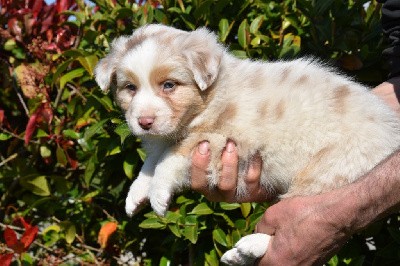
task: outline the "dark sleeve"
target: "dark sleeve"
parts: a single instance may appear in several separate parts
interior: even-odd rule
[[[389,46],[383,51],[383,55],[387,58],[390,68],[390,72],[389,77],[400,76],[400,0],[377,0],[383,4],[382,9],[382,23],[383,31],[386,36],[389,43]]]

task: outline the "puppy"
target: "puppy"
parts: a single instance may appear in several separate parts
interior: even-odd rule
[[[245,196],[247,192],[243,180],[252,157],[256,154],[262,158],[261,184],[269,194],[279,198],[315,194],[345,185],[357,179],[400,146],[400,122],[395,113],[364,87],[336,73],[315,60],[301,59],[290,61],[266,62],[239,59],[229,54],[223,46],[217,42],[216,35],[203,28],[188,32],[161,25],[149,25],[137,29],[131,36],[120,37],[113,41],[110,52],[104,59],[100,60],[95,70],[96,80],[102,90],[112,89],[116,101],[125,113],[127,122],[133,133],[142,139],[147,156],[139,175],[130,188],[126,201],[126,211],[130,216],[145,202],[149,200],[154,211],[161,216],[165,213],[174,192],[190,187],[190,176],[191,154],[200,141],[207,140],[211,148],[211,161],[209,165],[209,183],[211,187],[216,186],[221,168],[220,157],[228,138],[236,143],[239,155],[238,198]],[[262,234],[253,234],[245,237],[223,256],[222,261],[228,264],[251,264],[266,252],[270,236]]]

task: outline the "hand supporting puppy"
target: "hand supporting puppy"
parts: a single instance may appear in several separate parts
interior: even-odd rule
[[[248,193],[246,197],[238,199],[236,197],[236,193],[238,170],[238,154],[234,142],[228,141],[227,143],[221,159],[222,163],[222,169],[217,188],[210,191],[207,176],[207,171],[210,158],[209,142],[203,141],[205,142],[200,143],[197,149],[193,154],[192,158],[191,175],[191,188],[203,194],[211,201],[240,202],[260,202],[267,201],[272,195],[268,195],[264,189],[260,185],[261,163],[261,158],[257,156],[254,157],[249,167],[245,181]]]
[[[264,244],[268,247],[268,253],[259,261],[259,265],[302,265],[321,264],[330,258],[348,239],[352,234],[393,210],[399,209],[400,203],[396,196],[400,190],[399,173],[400,153],[397,152],[357,182],[335,190],[315,196],[299,197],[286,199],[268,208],[255,231],[274,236]],[[217,191],[209,191],[205,174],[207,168],[209,152],[206,143],[202,143],[192,157],[192,188],[204,194],[209,200],[234,202],[237,176],[237,152],[234,143],[227,143],[227,147],[221,158],[225,170],[222,173]],[[372,91],[400,114],[400,106],[398,97],[400,88],[400,76],[383,83]],[[260,189],[259,182],[259,174],[261,170],[261,162],[257,161],[251,164],[246,180],[250,196],[243,201],[267,201],[270,196]]]

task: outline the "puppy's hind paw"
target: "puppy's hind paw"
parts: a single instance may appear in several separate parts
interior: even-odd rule
[[[268,245],[270,240],[270,236],[265,234],[258,233],[256,234],[252,234],[244,237],[238,241],[233,249],[229,250],[222,256],[221,261],[228,265],[253,265],[257,259],[261,257],[266,253]]]
[[[256,259],[261,257],[266,253],[271,236],[270,236],[266,234],[259,233],[255,233],[257,234],[251,234],[246,236],[242,238],[235,244],[235,248],[237,248],[239,252],[240,253],[250,257],[252,257]]]
[[[250,265],[254,264],[255,260],[252,260],[240,253],[237,248],[233,248],[225,252],[221,258],[221,262],[227,265]]]

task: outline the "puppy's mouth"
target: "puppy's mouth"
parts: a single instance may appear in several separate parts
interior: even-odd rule
[[[135,135],[140,136],[168,136],[172,134],[173,134],[174,128],[171,122],[161,120],[156,117],[144,116],[146,117],[140,117],[132,120],[128,120],[128,124],[131,130]]]

